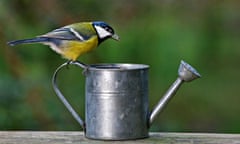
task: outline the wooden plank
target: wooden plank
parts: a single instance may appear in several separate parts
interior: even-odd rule
[[[84,136],[83,132],[44,132],[22,131],[3,131],[1,132],[0,133],[0,143],[3,144],[64,144],[80,144],[78,143],[85,144],[102,144],[106,143],[123,144],[134,144],[138,143],[145,144],[170,144],[174,143],[179,144],[232,144],[240,144],[240,134],[213,134],[205,133],[207,134],[201,133],[150,133],[150,137],[145,139],[125,141],[108,141],[90,140],[84,137]]]

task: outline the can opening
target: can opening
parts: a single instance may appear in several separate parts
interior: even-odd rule
[[[112,65],[93,65],[95,66],[91,66],[91,68],[102,69],[121,69],[121,67],[120,66]]]
[[[94,64],[89,66],[89,69],[100,70],[107,70],[105,69],[110,70],[137,70],[144,69],[148,69],[149,67],[148,65],[140,64],[119,64],[113,63],[115,64]]]

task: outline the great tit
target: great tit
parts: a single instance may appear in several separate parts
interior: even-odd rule
[[[119,39],[118,35],[114,32],[113,28],[106,23],[101,21],[97,21],[93,22],[84,22],[72,24],[56,29],[43,35],[37,36],[34,38],[20,40],[12,41],[8,42],[8,45],[13,46],[20,44],[39,43],[45,44],[50,46],[50,48],[67,59],[71,61],[76,61],[79,56],[92,50],[97,47],[100,43],[109,38],[116,39],[114,40],[119,40]]]

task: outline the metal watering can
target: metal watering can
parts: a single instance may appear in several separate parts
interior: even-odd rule
[[[188,82],[200,77],[200,75],[197,71],[184,61],[181,61],[178,72],[178,77],[158,103],[153,110],[149,110],[148,97],[148,72],[149,66],[142,64],[102,64],[88,65],[78,62],[67,62],[58,67],[55,72],[52,79],[53,87],[57,95],[80,125],[81,125],[87,138],[102,140],[123,140],[136,139],[148,137],[148,130],[156,117],[162,110],[176,92],[183,82]],[[69,64],[75,65],[83,69],[83,73],[86,78],[85,87],[85,123],[68,102],[60,91],[57,85],[57,75],[60,69],[61,69]]]

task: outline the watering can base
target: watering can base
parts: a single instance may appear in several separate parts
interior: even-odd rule
[[[136,136],[118,137],[120,136],[101,136],[99,137],[95,135],[89,135],[85,134],[85,137],[89,139],[96,140],[100,140],[111,141],[115,141],[124,140],[122,141],[127,140],[134,140],[147,138],[149,137],[148,132],[146,135]]]

